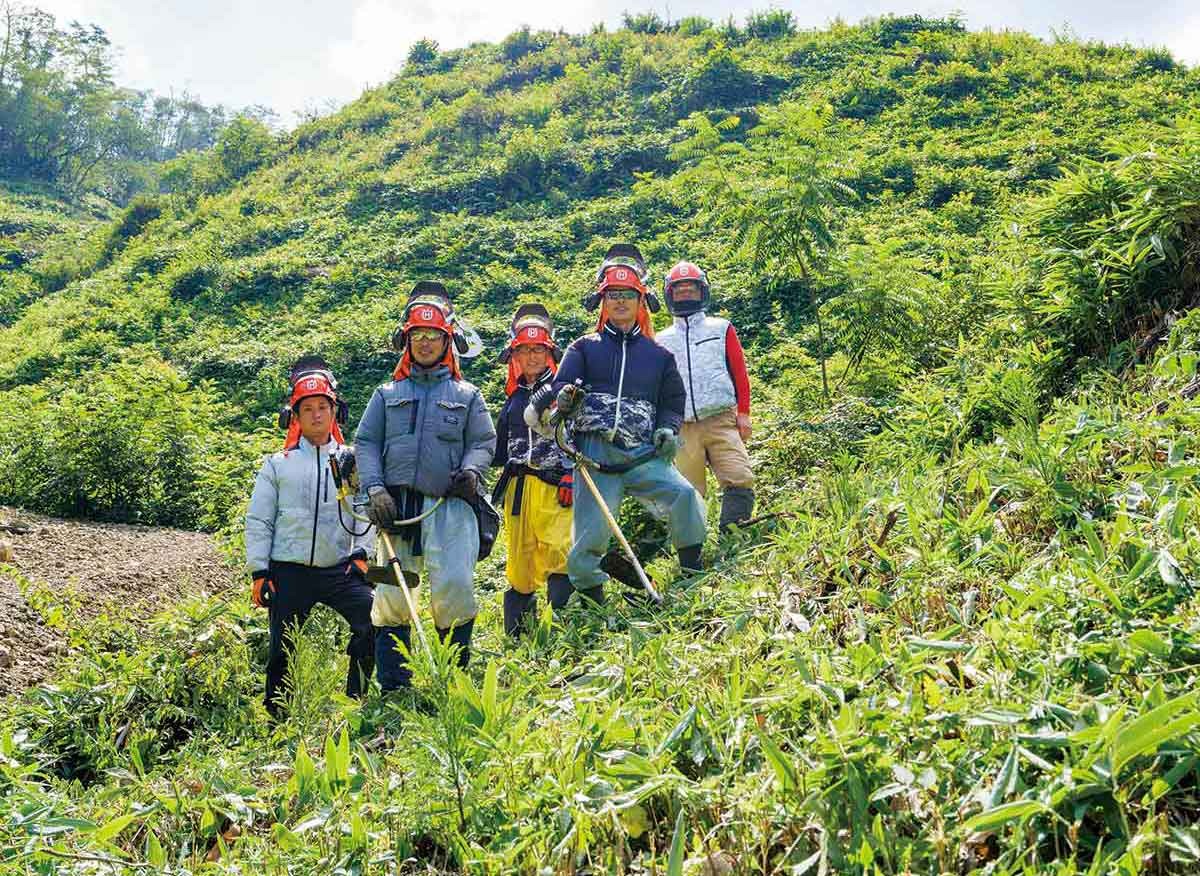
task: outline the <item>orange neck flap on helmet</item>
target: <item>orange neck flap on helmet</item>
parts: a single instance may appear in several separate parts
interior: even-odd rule
[[[339,443],[345,442],[337,420],[338,403],[335,387],[331,377],[321,373],[309,373],[301,375],[293,386],[289,402],[292,409],[284,444],[284,454],[299,446],[299,441],[302,433],[299,421],[299,405],[305,398],[320,397],[328,399],[332,409],[333,421],[331,429],[331,437]]]
[[[639,296],[639,306],[636,321],[643,335],[650,339],[654,339],[654,332],[649,311],[646,305],[645,294]],[[609,320],[603,301],[600,308],[600,313],[596,327],[597,332],[601,332]]]
[[[443,365],[449,369],[452,379],[461,381],[461,370],[457,358],[454,354],[453,348],[453,340],[447,335],[445,352],[441,360],[430,368],[434,368]],[[398,381],[408,378],[414,363],[411,354],[411,348],[407,345],[393,372],[393,379]]]

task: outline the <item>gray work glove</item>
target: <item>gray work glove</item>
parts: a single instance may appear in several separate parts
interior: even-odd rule
[[[573,384],[567,384],[560,388],[557,394],[555,412],[551,421],[554,424],[570,418],[582,404],[585,394],[583,387]]]
[[[468,468],[458,470],[451,475],[447,496],[460,498],[464,500],[470,500],[476,496],[479,482],[479,475],[473,470]]]
[[[660,428],[653,431],[653,445],[659,457],[669,462],[673,461],[679,449],[680,443],[678,435],[674,430],[667,428]]]
[[[378,488],[371,491],[369,497],[369,506],[367,515],[370,521],[381,530],[390,529],[397,518],[398,510],[395,501],[386,488]]]

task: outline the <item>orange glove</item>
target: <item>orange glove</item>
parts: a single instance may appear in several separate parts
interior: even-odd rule
[[[276,583],[268,571],[258,571],[253,574],[252,593],[252,603],[259,607],[269,607],[276,592]]]
[[[564,508],[568,508],[572,506],[573,500],[573,474],[569,472],[559,480],[557,491],[557,497],[559,505]]]
[[[361,557],[355,557],[350,560],[350,564],[347,568],[347,573],[349,573],[353,570],[357,570],[364,579],[365,579],[368,569],[368,563],[366,559]]]

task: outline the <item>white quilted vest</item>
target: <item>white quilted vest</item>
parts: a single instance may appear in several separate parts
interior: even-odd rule
[[[730,323],[724,318],[707,316],[703,311],[685,317],[675,316],[672,325],[656,334],[655,340],[673,353],[687,393],[685,420],[689,422],[709,417],[736,406],[736,391],[726,363],[725,340]]]

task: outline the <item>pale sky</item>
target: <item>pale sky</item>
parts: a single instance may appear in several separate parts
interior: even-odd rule
[[[520,26],[583,33],[599,22],[617,28],[623,11],[654,11],[672,20],[697,13],[721,22],[731,15],[740,22],[750,10],[790,9],[801,27],[820,27],[837,16],[850,23],[888,13],[939,16],[960,10],[969,29],[1017,29],[1045,37],[1068,29],[1082,38],[1170,48],[1177,59],[1190,65],[1200,63],[1200,1],[1164,0],[1151,4],[1112,0],[912,0],[905,6],[894,0],[811,0],[807,2],[755,2],[707,0],[575,0],[522,0],[485,4],[460,0],[93,0],[28,0],[29,4],[53,13],[61,25],[73,19],[101,25],[121,52],[118,82],[163,93],[188,91],[206,103],[238,107],[258,103],[272,107],[290,128],[299,109],[352,100],[365,88],[386,81],[399,70],[413,41],[429,36],[448,49],[482,40],[497,41]]]

